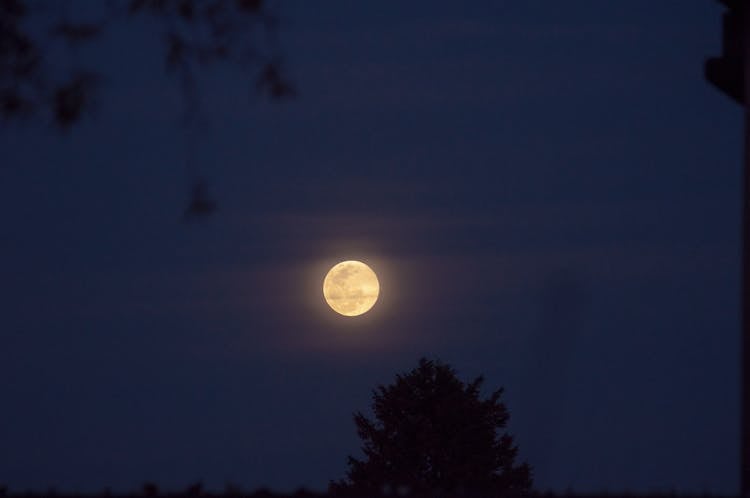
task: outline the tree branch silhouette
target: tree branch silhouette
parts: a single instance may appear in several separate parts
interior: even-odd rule
[[[61,47],[75,47],[94,43],[117,23],[132,23],[139,19],[155,19],[162,32],[164,60],[167,71],[178,78],[186,103],[186,120],[194,119],[197,105],[196,72],[211,63],[232,61],[254,71],[248,87],[274,100],[294,96],[294,89],[286,76],[276,38],[279,22],[273,3],[267,0],[110,0],[99,4],[102,11],[97,19],[76,19],[68,1],[0,0],[0,117],[9,122],[46,114],[56,126],[64,130],[79,122],[93,104],[102,77],[101,70],[84,64],[67,67],[61,71],[51,65],[50,54]],[[54,10],[51,21],[44,18]]]

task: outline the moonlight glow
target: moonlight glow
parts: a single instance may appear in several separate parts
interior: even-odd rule
[[[379,283],[376,275],[372,269],[362,262],[349,260],[339,263],[328,272],[323,283],[323,293],[326,301],[333,310],[342,315],[349,316],[357,316],[369,311],[378,299],[379,291]]]

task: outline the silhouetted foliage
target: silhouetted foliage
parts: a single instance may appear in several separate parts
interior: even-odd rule
[[[204,490],[202,482],[198,481],[198,482],[192,484],[187,487],[183,495],[187,496],[194,497],[200,496],[204,494]]]
[[[216,202],[210,198],[206,181],[201,179],[196,181],[192,187],[187,208],[184,213],[184,220],[192,220],[212,214],[216,209]]]
[[[229,497],[237,497],[249,494],[244,492],[241,486],[232,482],[226,482],[223,495]]]
[[[154,497],[159,495],[159,488],[155,483],[151,482],[145,482],[142,487],[142,494],[147,497]]]
[[[84,113],[92,108],[95,92],[101,81],[100,70],[78,66],[82,63],[77,60],[66,68],[59,68],[59,61],[52,60],[55,50],[72,49],[99,40],[107,29],[119,22],[131,23],[145,17],[157,20],[165,42],[164,53],[166,68],[178,76],[188,105],[187,119],[194,118],[197,97],[194,74],[199,65],[220,61],[233,60],[246,68],[254,68],[255,78],[248,88],[274,98],[290,97],[294,92],[283,73],[281,59],[275,39],[279,21],[268,0],[115,0],[85,4],[85,18],[77,19],[70,3],[57,0],[0,0],[0,116],[10,121],[44,112],[48,114],[57,126],[65,130],[80,120]],[[141,27],[127,32],[136,34],[142,31]]]
[[[438,361],[421,359],[417,368],[406,374],[397,375],[394,383],[386,386],[380,385],[373,392],[373,409],[375,420],[370,420],[359,412],[355,413],[354,420],[363,443],[364,460],[348,457],[349,469],[345,480],[331,483],[330,492],[334,495],[369,496],[383,494],[405,494],[428,495],[447,493],[491,497],[529,493],[532,482],[530,466],[526,463],[516,464],[517,449],[511,436],[504,432],[510,414],[501,400],[502,387],[483,400],[480,391],[484,378],[479,377],[468,383],[462,382],[451,367]]]

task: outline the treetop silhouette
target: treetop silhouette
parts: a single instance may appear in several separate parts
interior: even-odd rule
[[[405,374],[399,374],[391,385],[379,385],[373,392],[372,405],[374,420],[369,419],[359,411],[353,415],[363,446],[364,460],[349,456],[347,478],[330,484],[331,494],[416,494],[455,493],[488,496],[502,496],[523,494],[529,491],[532,483],[531,468],[527,463],[516,463],[518,449],[510,435],[504,431],[510,415],[501,399],[503,388],[497,389],[483,400],[480,392],[483,382],[481,376],[468,383],[462,382],[448,364],[422,358],[415,369]]]

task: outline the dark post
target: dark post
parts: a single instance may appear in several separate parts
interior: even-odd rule
[[[750,96],[750,64],[747,63],[750,52],[750,9],[747,0],[719,0],[728,8],[723,17],[723,48],[721,57],[707,59],[705,68],[706,79],[743,106],[745,115],[744,160],[742,198],[742,289],[741,304],[742,308],[741,361],[741,399],[740,498],[750,498],[750,399],[750,163],[750,112],[748,108],[746,96]]]

